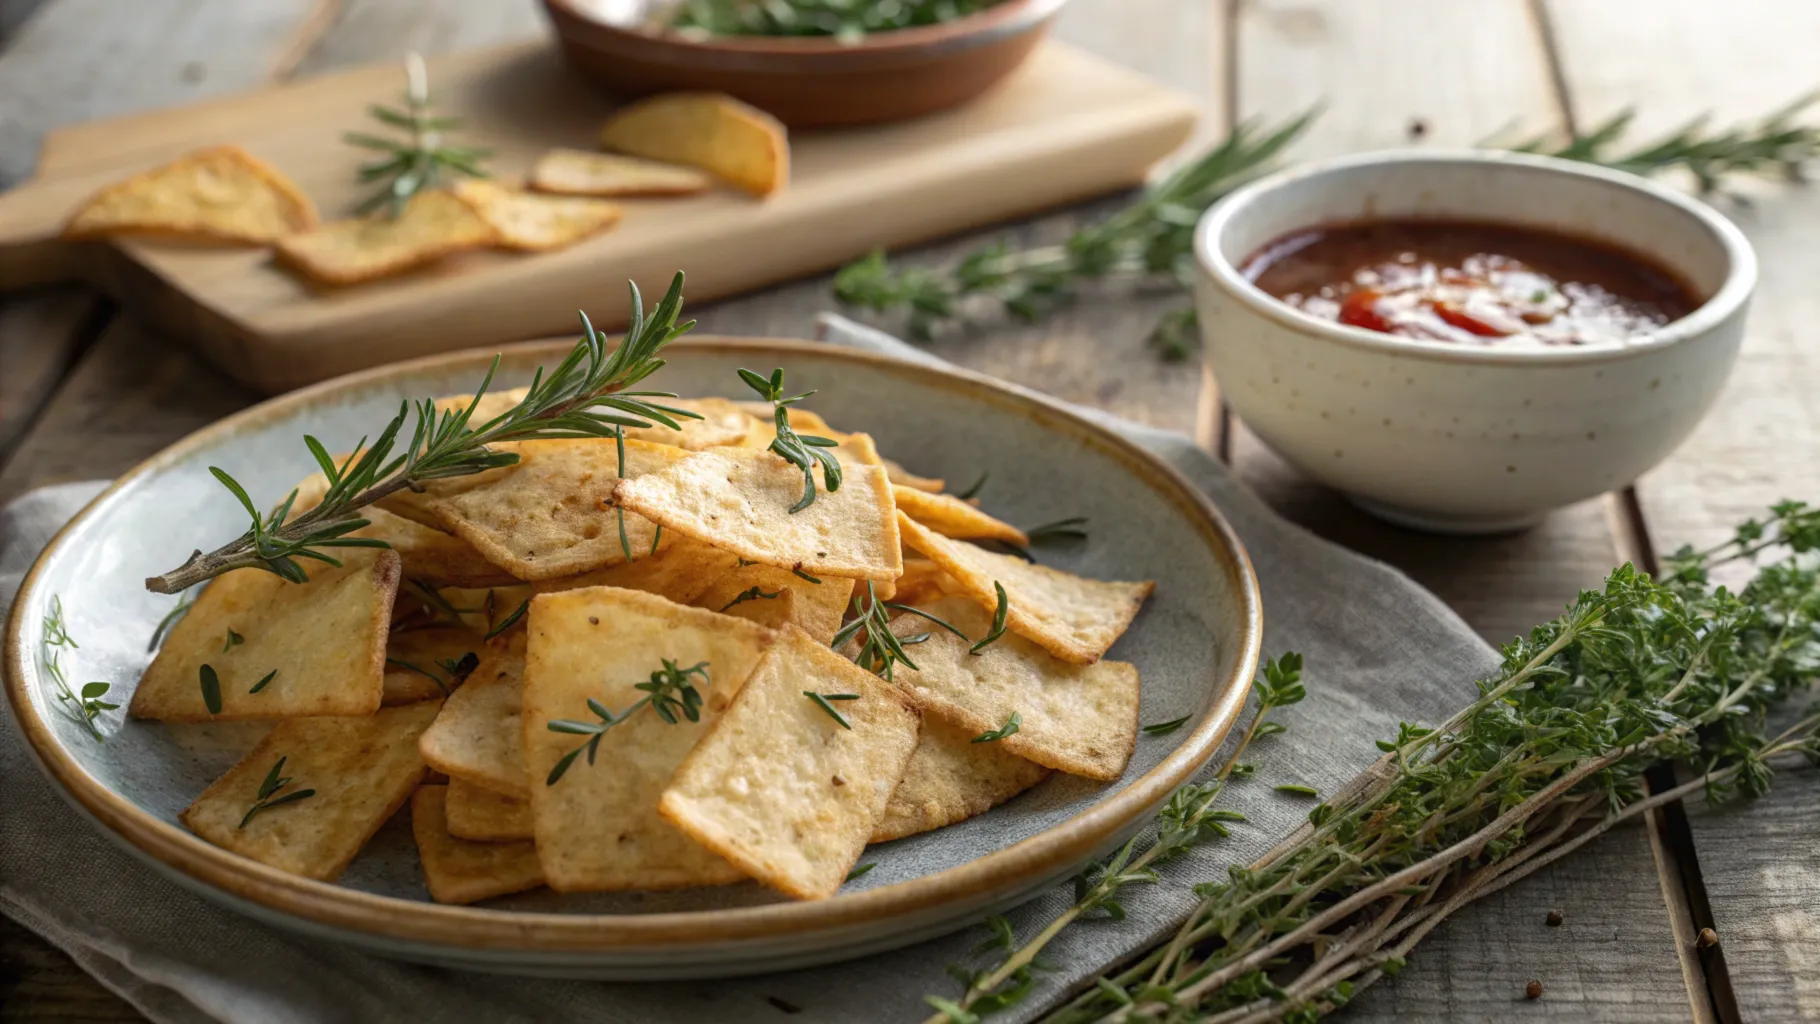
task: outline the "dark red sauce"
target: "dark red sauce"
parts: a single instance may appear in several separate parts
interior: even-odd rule
[[[1694,310],[1701,302],[1680,277],[1643,256],[1597,241],[1548,231],[1486,223],[1413,220],[1388,220],[1319,226],[1296,232],[1265,245],[1245,261],[1240,271],[1266,293],[1312,316],[1387,334],[1476,345],[1507,343],[1578,345],[1638,339]]]

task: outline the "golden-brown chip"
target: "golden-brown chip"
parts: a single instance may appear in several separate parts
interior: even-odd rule
[[[1092,580],[937,535],[900,512],[899,520],[904,542],[942,566],[966,594],[987,609],[997,608],[995,582],[1003,584],[1009,599],[1008,624],[1012,630],[1040,644],[1062,660],[1088,665],[1100,658],[1123,633],[1155,586],[1154,581],[1129,582]]]
[[[772,444],[776,436],[774,407],[768,402],[742,401],[732,403],[751,416],[754,422],[752,430],[742,443],[743,447],[766,449]],[[788,406],[786,412],[791,429],[800,436],[823,436],[841,443],[850,435],[832,428],[820,415],[798,406]]]
[[[133,694],[129,713],[133,718],[190,721],[370,714],[381,706],[386,639],[399,578],[399,557],[388,549],[344,549],[340,569],[308,561],[309,582],[296,585],[262,569],[237,569],[213,580],[169,634]],[[208,678],[215,680],[219,713],[211,713]]]
[[[540,192],[590,196],[675,196],[699,193],[710,187],[712,178],[693,168],[629,156],[556,148],[541,156],[530,172],[528,186]]]
[[[529,803],[527,799],[508,796],[465,781],[458,777],[450,777],[445,808],[448,833],[456,838],[479,842],[496,842],[531,841],[533,834]]]
[[[326,881],[335,879],[385,821],[403,804],[425,775],[416,740],[439,711],[437,701],[380,710],[371,716],[290,719],[279,724],[231,770],[208,787],[179,817],[192,831],[217,846],[298,876]],[[266,794],[267,808],[246,817],[261,800],[260,790],[281,758],[284,762],[278,777],[291,780]]]
[[[480,656],[486,649],[481,635],[465,628],[449,626],[391,630],[387,644],[382,704],[390,706],[449,696],[476,667]]]
[[[894,600],[899,603],[915,605],[959,591],[959,584],[931,559],[906,557],[903,564],[905,569],[896,582]]]
[[[739,560],[737,555],[680,535],[666,534],[655,554],[634,551],[635,560],[580,574],[538,582],[531,585],[531,593],[548,593],[599,586],[608,586],[657,594],[679,604],[691,604],[719,578],[734,568]]]
[[[418,742],[424,762],[445,774],[506,795],[524,798],[530,793],[530,779],[525,765],[521,714],[524,661],[522,642],[490,648],[481,665],[444,705],[441,713]]]
[[[651,594],[600,587],[539,595],[530,607],[523,712],[524,741],[537,846],[550,887],[559,891],[662,889],[733,882],[743,873],[658,817],[658,798],[679,764],[731,701],[770,642],[771,632],[746,620],[681,606]],[[682,671],[700,665],[704,674],[688,677],[701,698],[698,722],[677,713],[671,724],[650,705],[625,713],[648,694],[635,688],[663,668],[666,658]],[[622,719],[601,735],[595,762],[579,756],[553,785],[546,781],[560,760],[589,741],[589,736],[551,731],[548,724],[556,720],[600,721],[588,703],[591,698]]]
[[[316,229],[279,239],[276,249],[277,258],[317,282],[332,285],[350,285],[392,276],[456,253],[491,246],[498,238],[496,230],[472,206],[449,191],[438,189],[417,193],[395,219],[381,214],[329,222]]]
[[[118,234],[157,234],[261,245],[316,226],[317,213],[306,195],[280,172],[235,146],[223,145],[200,150],[105,188],[85,203],[66,224],[66,238],[92,238]]]
[[[950,825],[981,814],[1039,783],[1053,773],[1051,769],[1011,753],[998,742],[972,743],[975,734],[930,715],[925,717],[917,748],[870,838],[873,843],[884,842]]]
[[[528,842],[471,842],[457,837],[449,831],[447,813],[450,786],[424,785],[412,797],[412,825],[427,886],[436,903],[463,904],[535,888],[544,882],[534,846]]]
[[[787,625],[732,704],[676,771],[658,806],[669,821],[764,884],[801,899],[820,899],[836,892],[860,856],[916,748],[920,716],[911,701],[894,686],[861,669],[802,631]],[[858,695],[856,699],[825,700],[840,720],[808,694]]]
[[[936,494],[943,492],[945,485],[945,479],[924,477],[911,472],[895,461],[884,457],[883,462],[892,485],[908,487]]]
[[[470,544],[435,526],[414,521],[373,506],[366,506],[359,514],[371,524],[348,535],[385,541],[399,556],[404,578],[434,586],[488,587],[516,582],[510,574],[486,561]],[[319,472],[306,478],[298,486],[292,509],[292,517],[316,506],[328,488],[327,478]]]
[[[474,546],[485,558],[523,580],[546,580],[616,564],[651,549],[656,526],[632,513],[624,514],[625,538],[619,533],[620,513],[605,506],[619,478],[618,447],[611,439],[529,440],[518,445],[519,462],[483,483],[429,498],[428,508],[452,532]],[[624,447],[627,478],[658,472],[687,456],[680,448],[627,440]]]
[[[823,575],[892,581],[901,570],[901,550],[890,487],[882,468],[870,466],[847,466],[839,490],[827,491],[817,470],[817,496],[811,505],[793,514],[790,510],[804,494],[803,472],[773,453],[743,448],[718,448],[696,453],[662,470],[624,481],[613,492],[620,505],[666,527],[753,561]]]
[[[909,690],[928,716],[940,718],[975,736],[1002,729],[1016,712],[1020,722],[1017,732],[997,741],[1005,751],[1065,772],[1103,780],[1119,778],[1133,750],[1138,727],[1139,679],[1135,665],[1107,660],[1084,666],[1064,662],[1023,637],[1008,632],[976,655],[969,652],[970,643],[940,628],[930,632],[925,621],[906,614],[893,622],[893,630],[901,636],[928,631],[930,639],[913,647],[914,670],[901,666],[893,673],[896,684]],[[974,638],[984,637],[989,632],[992,616],[964,597],[946,597],[923,607]]]
[[[601,129],[600,142],[604,148],[650,159],[698,167],[731,184],[761,197],[785,188],[789,177],[789,151],[785,126],[766,113],[723,94],[679,91],[638,100],[615,112]]]
[[[932,530],[947,537],[959,539],[993,539],[1006,541],[1022,546],[1030,542],[1023,530],[988,515],[969,503],[949,495],[931,493],[911,487],[893,485],[894,501],[899,511]]]
[[[812,583],[786,570],[763,564],[736,565],[711,582],[693,602],[700,607],[747,619],[769,627],[793,624],[825,644],[830,642],[840,627],[853,590],[854,580],[830,576],[821,578],[822,583]]]
[[[512,190],[492,181],[467,179],[453,187],[458,197],[467,202],[494,228],[502,247],[524,251],[544,251],[562,248],[609,229],[618,223],[624,213],[619,205],[599,199],[542,195]]]

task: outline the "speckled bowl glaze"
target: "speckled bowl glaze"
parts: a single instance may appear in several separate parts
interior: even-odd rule
[[[1555,508],[1627,485],[1681,444],[1715,400],[1736,358],[1756,274],[1756,259],[1739,229],[1703,203],[1633,175],[1550,158],[1508,153],[1409,151],[1371,154],[1307,164],[1261,179],[1227,196],[1204,216],[1197,229],[1197,302],[1206,358],[1226,401],[1264,441],[1308,475],[1349,495],[1360,507],[1399,524],[1450,533],[1494,532],[1530,526]],[[1695,312],[1636,342],[1566,348],[1478,347],[1390,336],[1314,318],[1273,299],[1244,278],[1237,266],[1259,247],[1292,231],[1321,223],[1392,217],[1490,221],[1589,236],[1653,257],[1683,277],[1704,302]]]
[[[1090,516],[1093,537],[1080,545],[1042,549],[1044,562],[1104,578],[1156,578],[1158,592],[1111,654],[1140,666],[1144,723],[1194,714],[1190,726],[1163,736],[1141,736],[1125,776],[1109,785],[1058,775],[1000,808],[957,826],[868,849],[876,868],[827,901],[790,903],[752,884],[675,892],[564,896],[542,891],[463,908],[427,902],[405,811],[386,826],[335,886],[297,878],[211,846],[177,825],[176,814],[262,735],[261,723],[166,725],[103,715],[101,744],[60,714],[39,660],[43,616],[57,595],[80,649],[63,654],[71,679],[113,679],[122,705],[147,662],[146,641],[173,601],[144,591],[141,580],[242,529],[244,512],[208,477],[209,464],[229,469],[262,503],[278,497],[314,468],[300,438],[307,431],[340,451],[393,415],[401,399],[470,391],[492,352],[459,353],[365,371],[269,401],[190,436],[119,479],[53,540],[23,584],[7,628],[4,663],[9,704],[48,778],[109,836],[182,885],[267,923],[391,956],[469,969],[616,979],[724,976],[809,966],[899,947],[966,925],[1052,886],[1135,831],[1170,792],[1211,758],[1242,706],[1258,656],[1262,621],[1258,591],[1247,557],[1219,513],[1179,475],[1141,450],[1040,396],[980,377],[808,342],[708,338],[675,343],[652,385],[686,394],[739,396],[735,368],[787,366],[792,389],[819,391],[810,405],[844,429],[869,431],[884,451],[918,471],[965,482],[988,470],[984,507],[1017,523]],[[538,363],[553,364],[570,346],[564,342],[506,349],[498,385],[523,384]]]

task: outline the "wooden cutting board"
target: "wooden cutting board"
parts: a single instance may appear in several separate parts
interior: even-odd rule
[[[291,175],[329,218],[347,215],[364,193],[353,173],[366,154],[339,141],[342,130],[369,128],[366,105],[393,100],[403,85],[399,66],[375,66],[188,107],[75,126],[47,136],[36,177],[0,197],[0,290],[81,278],[110,293],[142,319],[193,346],[241,381],[272,393],[372,365],[424,354],[572,331],[581,308],[602,328],[625,323],[629,277],[654,298],[679,268],[688,274],[687,298],[701,301],[828,269],[877,248],[896,247],[1137,184],[1151,164],[1185,141],[1197,116],[1191,100],[1144,77],[1052,41],[1003,84],[971,105],[929,118],[883,127],[796,134],[792,139],[793,179],[788,190],[762,201],[726,189],[684,199],[630,200],[619,228],[565,250],[543,254],[469,253],[405,276],[337,290],[313,286],[274,264],[268,251],[169,241],[63,242],[61,224],[82,201],[107,184],[206,144],[237,143]],[[453,55],[429,63],[439,111],[468,119],[459,140],[495,149],[489,168],[504,181],[517,179],[551,146],[589,147],[612,102],[566,70],[550,47],[540,43]]]

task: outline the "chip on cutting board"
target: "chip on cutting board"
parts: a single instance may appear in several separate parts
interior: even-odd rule
[[[261,569],[237,569],[213,581],[172,629],[134,692],[129,712],[132,718],[189,721],[369,714],[380,708],[387,634],[400,574],[398,555],[385,549],[340,548],[341,568],[308,561],[309,582],[296,585]]]
[[[993,539],[1006,541],[1022,546],[1030,542],[1023,530],[992,517],[967,502],[949,495],[929,493],[909,486],[893,485],[894,501],[899,511],[926,527],[944,536],[959,539]]]
[[[392,629],[387,641],[382,703],[391,706],[450,696],[476,668],[486,648],[481,635],[465,628],[444,626],[412,629]]]
[[[1078,664],[1090,664],[1099,659],[1123,633],[1154,588],[1154,582],[1101,581],[1089,579],[940,536],[900,512],[903,542],[928,556],[950,574],[965,593],[988,610],[997,608],[995,582],[1003,585],[1009,597],[1008,628],[1040,644],[1058,658]]]
[[[947,826],[981,814],[1039,783],[1053,773],[1051,769],[1011,753],[1000,742],[972,742],[977,734],[929,715],[924,718],[919,742],[904,774],[868,840],[876,844]]]
[[[899,666],[894,675],[896,684],[907,689],[930,717],[939,718],[977,736],[1004,729],[1014,712],[1019,718],[1018,730],[996,742],[1007,752],[1068,773],[1106,781],[1120,777],[1133,749],[1138,729],[1139,677],[1135,665],[1107,660],[1084,666],[1063,662],[1034,643],[1008,631],[976,655],[969,652],[970,643],[942,629],[928,630],[926,621],[906,614],[893,622],[893,631],[901,636],[928,631],[931,637],[911,650],[916,669]],[[973,638],[989,634],[992,616],[964,597],[947,597],[922,606]]]
[[[657,806],[664,817],[762,883],[799,899],[819,899],[835,894],[859,858],[917,746],[919,713],[903,691],[853,664],[801,630],[786,626],[731,705],[676,771]]]
[[[494,244],[499,237],[494,227],[469,204],[445,189],[432,189],[415,194],[396,218],[380,214],[330,222],[310,231],[287,236],[276,243],[277,258],[317,282],[332,285],[352,285],[395,275],[459,252],[482,248]]]
[[[616,564],[651,548],[656,525],[630,512],[624,516],[625,538],[622,544],[619,511],[605,507],[619,477],[618,445],[604,438],[525,441],[516,448],[520,461],[486,482],[445,495],[432,493],[426,507],[451,531],[474,546],[485,558],[523,580],[546,580]],[[624,447],[627,478],[656,473],[687,457],[681,448],[627,440]]]
[[[599,132],[603,148],[646,158],[698,167],[724,181],[761,197],[785,188],[789,177],[789,151],[785,126],[767,113],[720,93],[680,92],[655,95],[632,103],[614,113]]]
[[[535,888],[544,884],[535,846],[528,842],[472,842],[454,836],[448,829],[447,804],[450,786],[428,785],[419,787],[411,799],[412,826],[427,886],[436,903],[463,904]]]
[[[650,890],[728,883],[744,877],[739,869],[693,841],[657,814],[658,797],[682,761],[732,700],[771,641],[771,631],[742,619],[678,605],[648,593],[600,587],[537,596],[530,608],[523,708],[524,741],[537,846],[550,887],[559,891]],[[678,669],[670,678],[688,684],[699,697],[696,721],[677,708],[667,722],[654,704],[636,705],[650,694],[637,688],[665,670],[667,660]],[[548,781],[559,762],[591,741],[587,735],[549,730],[552,721],[601,722],[590,700],[619,719],[599,735],[596,757],[575,756],[554,783]]]
[[[305,718],[282,721],[229,772],[213,783],[179,817],[187,827],[214,845],[293,874],[322,881],[334,881],[378,829],[402,806],[425,775],[416,740],[438,713],[439,703],[431,701],[380,710],[371,716]]]
[[[91,238],[117,234],[155,234],[262,245],[316,226],[317,213],[306,195],[280,172],[237,147],[223,145],[200,150],[117,183],[98,192],[73,215],[65,229],[66,238]]]
[[[456,838],[480,842],[531,841],[533,832],[528,799],[508,796],[465,781],[458,777],[450,777],[445,807],[448,832]]]
[[[522,645],[491,648],[465,683],[444,704],[441,713],[418,741],[424,762],[445,774],[506,795],[528,798],[531,782],[525,765],[521,713],[524,660]]]
[[[767,451],[727,447],[693,454],[663,469],[623,481],[613,491],[618,504],[668,528],[757,562],[811,574],[893,581],[901,569],[901,550],[890,486],[881,467],[847,466],[839,490],[829,492],[821,485],[822,474],[816,470],[817,496],[812,505],[792,514],[791,509],[803,497],[803,472],[780,457]]]
[[[709,176],[693,168],[630,156],[558,148],[545,153],[531,169],[528,182],[530,188],[545,193],[591,196],[673,196],[694,194],[707,190],[713,182]]]
[[[471,205],[496,231],[500,247],[525,251],[546,251],[565,247],[616,226],[624,213],[620,205],[600,199],[543,195],[517,191],[489,180],[464,180],[453,187],[456,195]]]
[[[710,583],[693,602],[701,607],[751,620],[765,626],[777,627],[787,623],[796,625],[825,644],[831,642],[841,623],[852,594],[854,580],[835,577],[823,577],[821,584],[812,583],[786,570],[763,564],[734,565]]]

